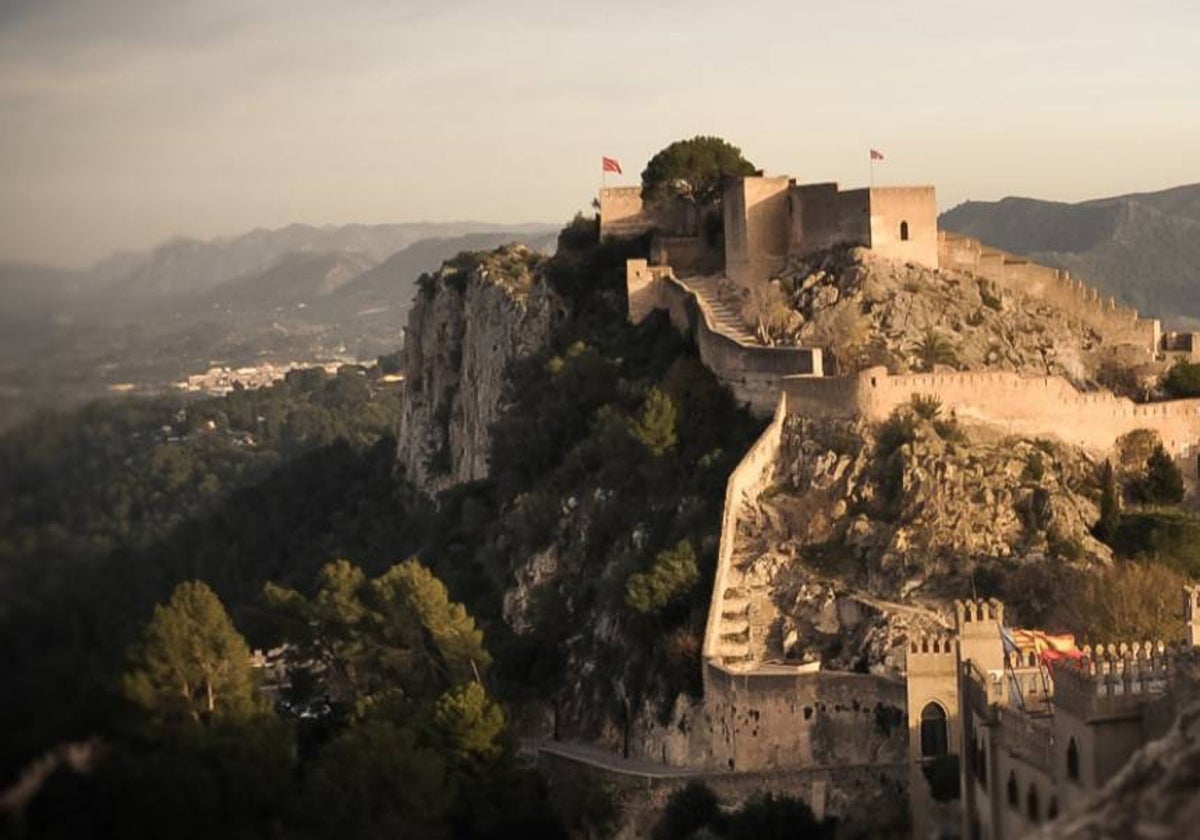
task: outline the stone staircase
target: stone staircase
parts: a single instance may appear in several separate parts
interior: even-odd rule
[[[719,645],[717,652],[725,666],[739,670],[752,670],[757,664],[757,652],[761,652],[769,628],[764,626],[763,600],[769,598],[761,583],[756,583],[748,573],[755,559],[753,555],[738,558],[730,564],[721,603],[718,629]],[[741,511],[746,512],[751,503],[744,498],[741,502]],[[744,512],[739,521],[744,521]]]
[[[697,294],[703,307],[708,311],[714,328],[723,335],[742,343],[754,345],[761,343],[746,327],[739,313],[721,299],[718,291],[719,277],[693,277],[679,280],[689,289]]]

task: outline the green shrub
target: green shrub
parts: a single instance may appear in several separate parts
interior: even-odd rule
[[[1180,360],[1167,371],[1161,381],[1162,388],[1173,398],[1187,398],[1200,397],[1200,364],[1193,364]]]
[[[1130,491],[1134,500],[1146,504],[1176,504],[1183,500],[1184,494],[1184,485],[1181,472],[1163,446],[1158,444],[1146,462],[1146,472],[1144,476],[1131,482]]]
[[[941,400],[933,395],[914,394],[911,399],[910,403],[914,414],[918,417],[928,421],[932,421],[938,418],[941,412],[942,406]]]
[[[698,582],[699,576],[694,549],[689,541],[683,539],[673,548],[659,553],[648,572],[632,574],[627,582],[625,600],[628,606],[641,613],[657,612],[686,593]]]

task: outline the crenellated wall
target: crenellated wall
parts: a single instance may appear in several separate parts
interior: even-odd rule
[[[1197,455],[1200,451],[1200,398],[1140,404],[1107,391],[1081,392],[1060,376],[1029,377],[1006,371],[891,375],[883,368],[872,368],[850,377],[784,378],[783,386],[791,413],[835,417],[861,416],[872,421],[881,421],[916,395],[935,397],[961,420],[976,421],[1001,428],[1011,434],[1056,438],[1103,456],[1109,453],[1119,437],[1138,428],[1156,431],[1169,451],[1178,459],[1186,476],[1197,479]]]
[[[941,268],[969,272],[992,282],[1004,289],[1039,299],[1077,317],[1101,334],[1108,344],[1132,344],[1144,348],[1150,356],[1158,351],[1161,341],[1161,324],[1157,320],[1140,318],[1136,309],[1117,305],[1113,298],[1102,298],[1097,291],[1070,276],[1069,272],[1034,263],[1023,257],[983,245],[979,240],[939,230],[937,234],[938,262]]]

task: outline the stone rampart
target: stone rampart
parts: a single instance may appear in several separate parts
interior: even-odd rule
[[[833,672],[802,673],[779,665],[743,671],[724,666],[720,648],[720,627],[725,591],[731,584],[734,548],[740,511],[767,486],[781,446],[783,423],[787,413],[786,399],[779,399],[773,420],[731,474],[727,484],[715,578],[703,647],[704,706],[695,724],[701,731],[694,733],[705,746],[699,763],[734,770],[763,770],[773,768],[800,768],[825,765],[887,765],[904,763],[907,747],[904,683],[879,676]]]
[[[1060,376],[1029,377],[1006,371],[890,375],[883,368],[872,368],[853,376],[815,379],[805,377],[785,378],[783,385],[790,413],[832,417],[860,416],[877,423],[917,395],[938,398],[946,412],[952,411],[960,420],[982,422],[1011,434],[1055,438],[1102,456],[1108,455],[1119,437],[1138,428],[1156,431],[1169,451],[1178,459],[1186,476],[1197,478],[1196,454],[1200,451],[1200,398],[1140,404],[1107,391],[1081,392]]]
[[[630,320],[637,324],[655,309],[666,311],[675,329],[695,342],[701,360],[740,402],[746,403],[752,411],[760,416],[770,416],[778,405],[781,378],[797,374],[820,376],[822,372],[822,356],[819,348],[770,347],[738,341],[720,330],[697,294],[675,278],[668,267],[651,266],[644,260],[630,260],[627,265],[627,286]]]
[[[671,795],[690,783],[699,782],[711,789],[724,808],[736,808],[754,796],[769,793],[803,800],[819,818],[832,817],[860,831],[893,824],[900,816],[896,806],[903,801],[906,788],[905,764],[816,766],[779,771],[745,772],[714,771],[686,772],[677,775],[625,772],[620,769],[589,762],[548,745],[538,752],[538,764],[550,784],[552,800],[567,801],[578,795],[578,790],[600,785],[621,804],[624,826],[618,837],[648,837]]]
[[[780,450],[786,408],[783,401],[779,399],[773,420],[731,473],[727,482],[722,518],[717,561],[711,603],[707,619],[702,654],[705,663],[720,661],[720,624],[725,591],[729,587],[740,511],[747,502],[752,502],[766,487]],[[710,672],[706,664],[703,674],[706,682]]]
[[[811,673],[757,671],[735,672],[709,661],[705,663],[705,734],[710,752],[708,764],[733,770],[758,770],[868,764],[885,766],[906,761],[908,745],[905,686],[902,681],[874,675],[826,671]]]
[[[1102,298],[1097,291],[1072,278],[1067,271],[1043,266],[1016,255],[983,245],[979,240],[943,231],[938,231],[938,263],[941,268],[969,272],[992,282],[1001,288],[1041,300],[1077,317],[1100,334],[1107,343],[1136,345],[1145,349],[1148,354],[1157,353],[1161,338],[1161,324],[1157,320],[1140,318],[1136,309],[1117,305],[1113,298]]]

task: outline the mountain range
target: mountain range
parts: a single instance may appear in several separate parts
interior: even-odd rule
[[[115,385],[151,392],[215,364],[239,366],[270,362],[313,362],[368,360],[398,350],[418,276],[463,250],[490,249],[515,240],[536,250],[553,251],[559,225],[536,224],[501,225],[465,222],[311,227],[296,225],[209,241],[175,239],[146,252],[117,254],[86,270],[74,271],[34,265],[0,264],[0,429],[24,418],[38,408],[68,406],[106,393]]]
[[[1009,197],[993,202],[966,201],[939,216],[939,228],[975,237],[988,245],[1027,256],[1040,263],[1066,269],[1104,294],[1133,305],[1145,314],[1161,318],[1166,325],[1200,330],[1200,183],[1154,192],[1132,194],[1074,203],[1052,202],[1029,198]]]

